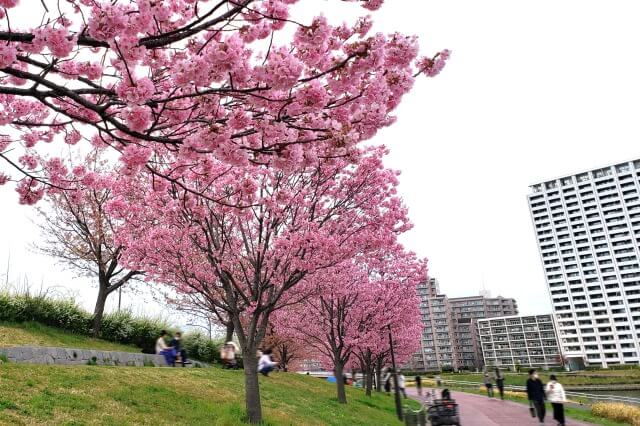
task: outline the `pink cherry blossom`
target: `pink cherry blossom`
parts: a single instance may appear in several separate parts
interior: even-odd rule
[[[80,141],[81,140],[81,136],[79,132],[75,130],[73,130],[66,134],[64,139],[66,143],[70,145],[74,145]]]
[[[0,6],[9,9],[7,8],[11,8],[17,6],[20,0],[0,0]]]
[[[148,107],[142,106],[135,106],[128,108],[124,115],[125,120],[132,131],[137,132],[142,132],[146,130],[149,126],[151,122],[152,116],[151,111]]]
[[[31,205],[35,204],[43,198],[45,191],[44,186],[40,184],[34,179],[27,177],[19,182],[16,186],[16,190],[19,195],[19,203],[23,205]]]
[[[19,162],[25,166],[28,170],[35,170],[38,166],[38,160],[35,156],[31,155],[24,155],[19,158]]]
[[[16,60],[16,51],[14,46],[12,45],[0,44],[0,69],[5,68],[12,65]]]
[[[153,83],[148,77],[144,77],[133,82],[126,80],[119,84],[116,88],[116,92],[122,99],[135,104],[139,104],[150,99],[154,95],[155,87]]]
[[[121,155],[120,159],[127,167],[136,169],[140,167],[145,165],[149,159],[152,153],[150,149],[133,145],[128,145],[124,150]]]

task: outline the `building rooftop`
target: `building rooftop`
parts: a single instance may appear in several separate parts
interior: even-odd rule
[[[596,172],[605,169],[609,169],[614,166],[625,165],[629,163],[633,163],[636,169],[640,169],[640,161],[637,157],[632,159],[620,161],[615,163],[606,165],[602,165],[598,167],[593,167],[588,169],[584,169],[580,171],[551,178],[528,185],[534,194],[535,193],[540,192],[541,188],[536,191],[536,187],[540,187],[545,184],[558,181],[559,180],[561,181],[582,175],[587,175],[592,172]]]
[[[552,316],[552,314],[550,313],[541,313],[543,314],[522,315],[513,315],[497,317],[485,318],[479,319],[476,321],[491,321],[505,319],[523,318],[532,317],[548,316]]]

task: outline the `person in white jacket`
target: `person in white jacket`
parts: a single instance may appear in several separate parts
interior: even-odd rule
[[[401,372],[398,376],[398,384],[399,392],[403,395],[406,400],[407,396],[405,388],[405,377]]]
[[[546,386],[546,395],[547,399],[551,404],[553,408],[553,418],[558,422],[558,426],[565,426],[564,405],[566,401],[566,397],[564,389],[562,385],[557,381],[557,377],[552,374],[550,377],[550,382]]]
[[[265,349],[262,354],[259,358],[258,365],[258,372],[266,376],[273,370],[276,363],[271,360],[271,356],[272,352],[271,349]]]

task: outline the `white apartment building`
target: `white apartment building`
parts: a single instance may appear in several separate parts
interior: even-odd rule
[[[589,365],[638,364],[640,348],[640,159],[558,178],[532,185],[528,200],[546,281],[552,302],[562,353],[570,361],[580,361]]]
[[[545,369],[555,367],[559,367],[563,364],[560,352],[552,315],[536,315],[534,316],[508,316],[496,318],[479,319],[477,322],[481,348],[487,370],[491,370],[495,367],[510,369],[515,371],[519,367],[523,368],[532,367]]]

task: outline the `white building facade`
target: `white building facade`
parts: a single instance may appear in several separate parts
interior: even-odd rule
[[[532,185],[528,200],[537,242],[557,326],[561,350],[566,359],[604,367],[619,364],[639,364],[640,342],[640,159],[559,178]]]
[[[481,348],[486,369],[491,370],[496,367],[503,369],[509,369],[514,371],[520,368],[525,369],[529,367],[545,369],[559,367],[563,365],[554,323],[552,315],[537,315],[533,316],[508,316],[496,318],[481,319],[477,321]]]

